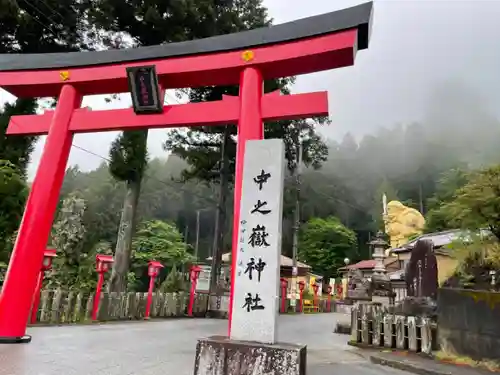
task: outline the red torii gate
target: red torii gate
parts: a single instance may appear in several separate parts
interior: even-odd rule
[[[47,135],[39,167],[32,186],[9,265],[0,298],[0,343],[29,342],[32,337],[24,335],[44,250],[48,241],[74,133],[151,128],[216,125],[236,123],[238,127],[237,161],[235,183],[233,242],[233,255],[236,250],[238,232],[244,148],[247,140],[264,139],[263,121],[292,119],[328,115],[327,92],[282,96],[277,93],[262,95],[263,80],[309,73],[353,65],[357,50],[368,48],[372,10],[372,2],[354,7],[272,27],[187,42],[125,50],[27,55],[0,55],[0,87],[18,97],[42,97],[55,96],[59,98],[55,111],[48,111],[41,115],[13,116],[10,120],[7,135]],[[161,114],[136,115],[132,109],[92,111],[80,107],[83,95],[120,93],[129,92],[126,69],[146,65],[155,65],[160,89],[240,84],[239,97],[224,97],[221,101],[164,106]],[[231,314],[233,297],[231,288],[229,330],[231,326]],[[232,280],[235,268],[233,263]]]

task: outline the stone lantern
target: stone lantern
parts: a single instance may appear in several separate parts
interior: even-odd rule
[[[387,279],[387,272],[384,264],[385,254],[385,250],[388,246],[388,244],[383,238],[383,232],[379,231],[374,239],[368,243],[372,248],[372,258],[376,261],[375,266],[373,272],[373,277],[380,279]]]

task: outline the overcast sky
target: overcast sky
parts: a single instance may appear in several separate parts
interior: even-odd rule
[[[500,84],[500,50],[499,46],[500,26],[498,19],[500,12],[500,1],[474,0],[467,1],[443,0],[377,0],[375,4],[374,21],[370,49],[359,52],[354,66],[337,70],[298,77],[294,92],[301,92],[325,90],[329,92],[330,113],[333,124],[320,130],[324,136],[337,139],[347,132],[351,132],[358,137],[379,127],[418,121],[423,117],[430,91],[439,83],[446,80],[459,80],[476,90],[492,108],[498,107]],[[365,1],[347,0],[263,0],[276,24],[357,5]],[[111,142],[117,133],[76,135],[74,144],[106,157]],[[73,147],[70,159],[70,164],[78,164],[84,170],[95,168],[102,160]],[[165,130],[155,130],[150,133],[149,150],[152,156],[164,156],[161,145],[165,137]],[[97,109],[124,107],[131,105],[128,98],[109,104],[96,97],[86,97],[83,103]],[[44,142],[41,138],[33,155],[30,176],[35,170]],[[10,99],[5,93],[0,93],[0,100]],[[174,102],[172,93],[166,101]],[[495,110],[498,116],[500,110]]]

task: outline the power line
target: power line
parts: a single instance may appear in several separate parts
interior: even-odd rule
[[[108,163],[112,161],[110,159],[89,150],[75,144],[72,144],[72,148],[73,147],[80,150],[97,157],[108,162]],[[38,8],[27,0],[23,0],[26,4],[30,6],[33,10],[50,21],[54,23],[56,22],[52,18],[48,16]],[[170,185],[166,182],[148,174],[144,172],[143,176],[152,179],[163,184],[168,187],[175,187],[171,183]],[[32,16],[32,20],[33,19],[48,30],[53,33],[56,38],[60,38],[60,36],[52,29],[47,25],[38,20],[37,18]],[[64,17],[58,12],[53,9],[43,0],[41,0],[45,5],[48,8],[54,13],[52,14],[58,14],[64,21]],[[198,197],[214,202],[213,199],[201,195],[191,191],[190,193]],[[174,95],[174,99],[179,105],[180,103]],[[185,192],[186,188],[181,187],[180,190]],[[167,94],[165,91],[165,97]],[[29,14],[26,10],[24,11]],[[137,170],[134,171],[138,172]]]
[[[51,7],[45,0],[37,0],[43,3],[47,9],[53,13],[53,14],[58,15],[63,22],[62,23],[64,24],[65,17],[60,13],[56,10]],[[23,0],[26,2],[29,0]]]
[[[44,17],[53,24],[54,24],[58,23],[53,20],[55,19],[53,19],[41,10],[36,6],[29,1],[27,0],[22,0],[24,3],[30,7],[36,12],[40,15]],[[64,23],[64,17],[61,16],[63,22],[57,22],[64,26],[63,21]],[[50,29],[46,24],[45,27],[49,28]]]
[[[156,177],[150,175],[144,172],[143,176],[151,179],[161,183],[162,184],[168,187],[174,188],[174,187],[183,192],[187,191],[187,188],[188,187],[180,187],[179,189],[178,185],[174,185],[174,183],[169,184],[169,183]],[[71,146],[73,147],[80,150],[99,158],[108,162],[109,163],[112,161],[108,158],[91,151],[75,144]],[[211,198],[206,197],[208,196],[202,195],[192,191],[188,191],[191,194],[198,197],[213,202],[211,203],[215,203],[215,201]],[[132,169],[133,171],[138,172],[138,170],[136,169]]]
[[[51,32],[56,39],[60,39],[61,41],[65,40],[60,35],[49,26],[41,21],[37,17],[32,15],[31,13],[26,10],[28,9],[23,9],[24,12],[30,16],[33,20],[39,24],[44,28]],[[35,6],[26,0],[23,0],[25,4],[29,6],[34,10],[35,14],[38,13],[38,17],[42,16],[43,17],[44,17],[50,21],[55,24],[57,22],[54,22],[51,18],[47,16],[42,12]]]

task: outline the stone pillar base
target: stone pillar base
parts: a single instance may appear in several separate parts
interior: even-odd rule
[[[213,336],[208,338],[198,340],[195,362],[194,375],[265,375],[269,374],[278,375],[306,375],[306,360],[307,350],[305,345],[285,344],[287,343],[266,344],[255,342],[230,340],[227,336]]]

